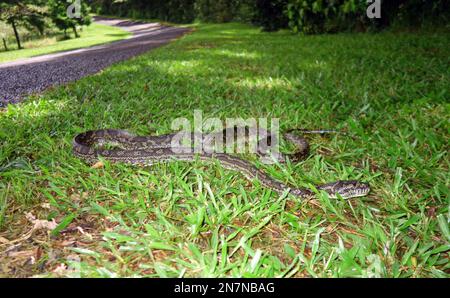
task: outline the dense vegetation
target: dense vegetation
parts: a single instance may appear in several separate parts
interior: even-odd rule
[[[270,31],[288,27],[297,32],[312,33],[379,30],[393,25],[408,26],[419,26],[431,23],[447,24],[449,20],[449,2],[445,0],[381,0],[381,19],[370,19],[365,15],[370,4],[365,0],[186,0],[145,0],[125,0],[121,1],[105,0],[93,0],[94,10],[99,13],[138,18],[155,18],[175,22],[191,22],[196,19],[209,22],[217,22],[240,21],[261,25],[264,29]]]
[[[295,31],[300,31],[306,33],[315,33],[349,31],[361,31],[374,30],[388,27],[392,25],[407,26],[419,26],[435,22],[443,24],[448,22],[449,10],[448,1],[440,0],[427,1],[419,0],[386,0],[382,1],[379,9],[380,18],[369,18],[366,11],[374,12],[375,6],[372,6],[374,9],[370,9],[366,0],[289,0],[286,9],[289,20],[289,26]]]

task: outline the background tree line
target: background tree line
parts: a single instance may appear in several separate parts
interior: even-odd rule
[[[80,18],[73,18],[67,14],[67,8],[71,3],[64,0],[0,0],[0,20],[11,26],[19,49],[22,48],[18,27],[24,27],[30,31],[34,30],[38,31],[40,35],[44,35],[45,29],[53,25],[59,29],[64,31],[64,35],[67,36],[67,30],[73,30],[75,37],[79,37],[77,27],[84,25],[89,25],[91,21],[89,14],[90,10],[90,4],[86,1],[80,1]],[[5,37],[2,36],[4,46],[7,51],[7,47]]]
[[[235,21],[246,22],[262,26],[264,30],[269,31],[277,30],[281,28],[289,28],[296,32],[311,33],[327,33],[345,31],[359,31],[378,30],[395,25],[404,26],[421,26],[425,24],[449,24],[449,0],[381,0],[381,19],[369,19],[366,14],[368,5],[367,0],[92,0],[94,10],[98,13],[126,17],[158,19],[173,22],[186,23],[198,20],[209,22],[222,22]]]
[[[71,30],[78,36],[77,27],[91,23],[89,15],[90,11],[100,14],[137,18],[156,19],[178,23],[188,23],[197,20],[208,22],[223,22],[236,21],[249,23],[261,26],[265,31],[273,31],[283,28],[289,28],[295,32],[302,32],[308,34],[341,32],[342,31],[367,31],[378,30],[396,25],[405,26],[421,26],[425,24],[449,24],[449,0],[381,0],[381,19],[369,19],[365,13],[368,6],[367,0],[80,0],[81,8],[81,18],[70,18],[67,13],[67,8],[73,0],[0,0],[0,20],[12,27],[18,48],[22,48],[18,28],[21,27],[37,31],[43,36],[46,27],[51,23],[66,34],[67,30]],[[6,42],[3,37],[3,43],[6,50]]]

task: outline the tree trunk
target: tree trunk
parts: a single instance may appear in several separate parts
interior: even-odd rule
[[[14,19],[11,21],[11,25],[12,25],[16,40],[17,41],[18,49],[22,49],[22,46],[21,45],[19,36],[16,26]]]
[[[7,50],[8,52],[8,50],[5,38],[2,38],[4,47],[6,52]]]
[[[75,25],[73,26],[72,27],[72,28],[76,38],[80,37],[79,36],[78,33],[76,29],[76,25]]]

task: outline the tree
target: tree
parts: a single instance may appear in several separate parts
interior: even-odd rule
[[[41,16],[36,15],[32,15],[27,17],[26,16],[25,21],[26,21],[24,25],[27,30],[32,31],[33,29],[37,29],[37,30],[42,37],[44,34],[44,30],[46,27],[46,23],[45,19]]]
[[[20,49],[22,49],[20,38],[17,27],[22,25],[29,24],[33,25],[38,23],[39,19],[43,18],[45,14],[45,8],[42,8],[36,5],[31,4],[27,1],[7,0],[0,4],[0,20],[4,20],[8,24],[12,26],[18,47]],[[32,1],[35,3],[41,1]]]
[[[91,19],[89,15],[90,9],[86,1],[75,1],[71,4],[78,6],[74,6],[76,11],[79,12],[79,16],[75,16],[68,13],[69,6],[70,4],[65,0],[48,0],[49,14],[53,22],[60,30],[64,30],[65,36],[67,29],[72,29],[76,37],[80,37],[77,31],[77,26],[88,25],[91,23]]]

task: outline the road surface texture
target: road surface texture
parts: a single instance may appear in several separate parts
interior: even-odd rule
[[[132,37],[115,42],[81,49],[33,57],[0,64],[0,107],[4,106],[9,103],[17,103],[27,95],[40,92],[51,86],[67,83],[98,72],[116,62],[128,59],[165,44],[189,31],[190,29],[164,26],[158,23],[148,23],[97,17],[94,22],[120,27],[133,33]]]

